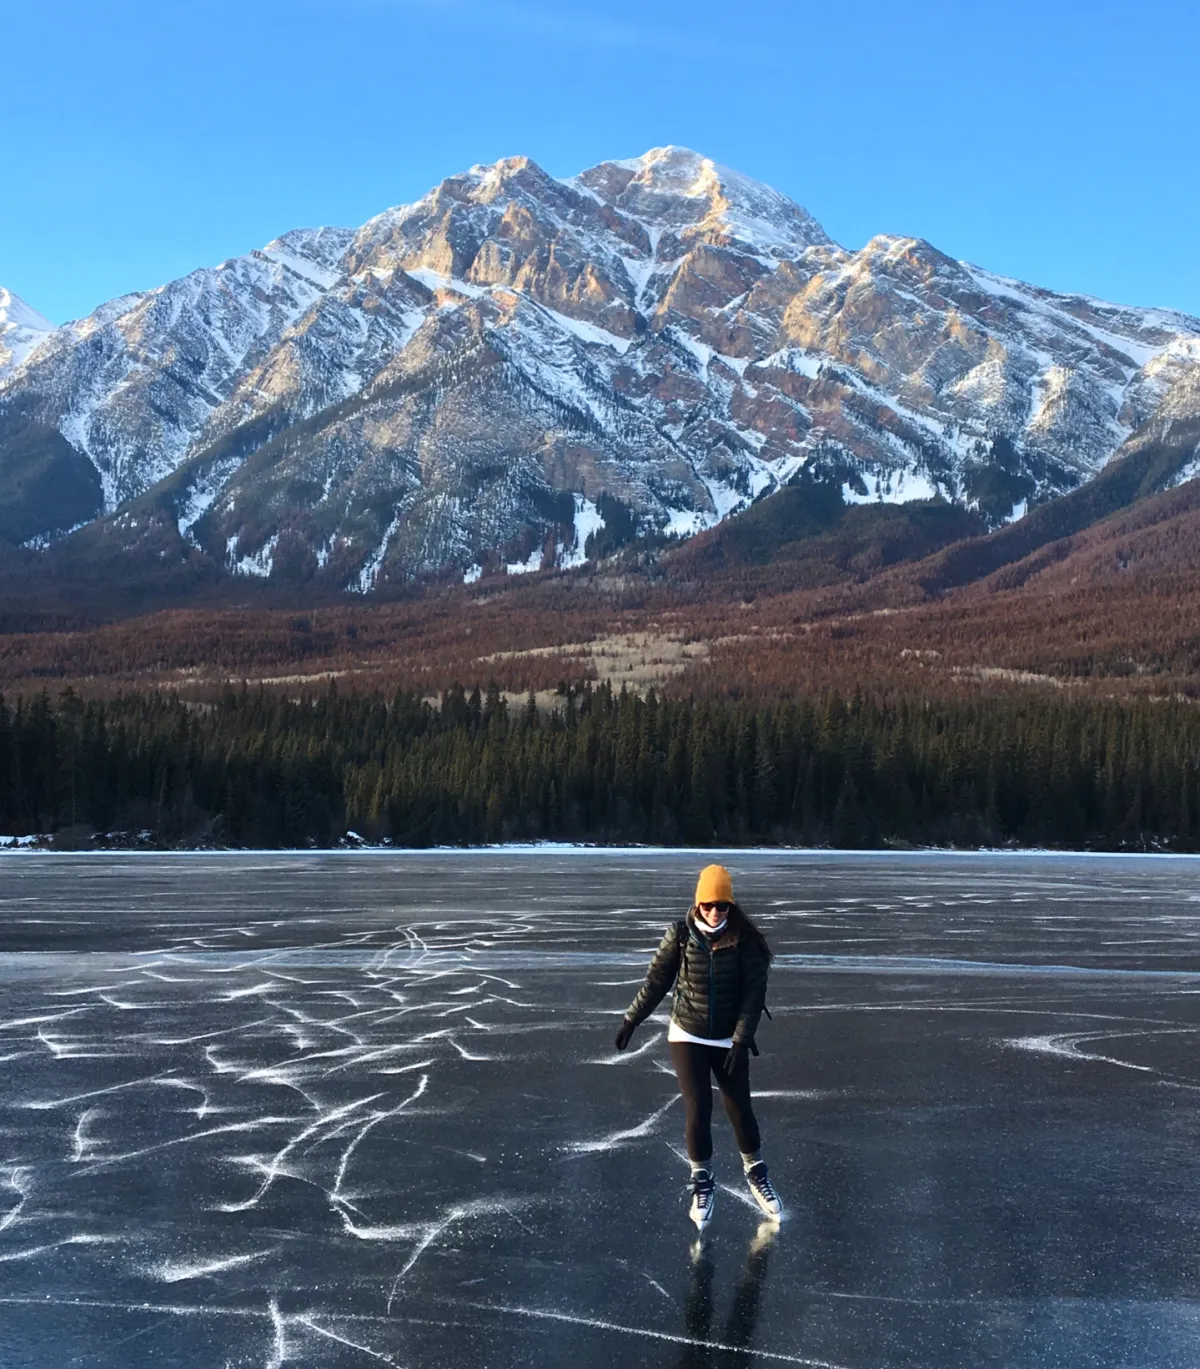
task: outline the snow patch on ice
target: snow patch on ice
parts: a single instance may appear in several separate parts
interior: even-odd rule
[[[642,1139],[652,1134],[661,1119],[677,1100],[675,1095],[641,1122],[630,1128],[615,1131],[592,1140],[571,1143],[566,1148],[569,1152],[577,1154],[586,1154],[610,1151],[619,1148],[623,1142]]]
[[[255,1263],[274,1254],[278,1247],[247,1254],[221,1257],[210,1260],[182,1261],[166,1260],[146,1271],[153,1277],[167,1283],[203,1278],[232,1269]]]
[[[1157,1073],[1152,1067],[1080,1049],[1082,1043],[1113,1038],[1113,1033],[1097,1034],[1077,1034],[1041,1035],[1006,1039],[1004,1044],[1012,1048],[1034,1053],[1053,1056],[1072,1061],[1102,1063],[1140,1072]]]

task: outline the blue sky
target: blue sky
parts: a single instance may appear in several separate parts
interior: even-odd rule
[[[526,153],[558,176],[667,143],[688,145],[777,187],[807,206],[838,241],[856,248],[878,231],[921,235],[952,255],[1056,289],[1200,313],[1200,8],[1189,0],[1054,0],[981,3],[772,0],[604,0],[567,4],[520,0],[11,0],[0,8],[0,280],[57,323],[83,314],[114,294],[145,288],[264,243],[287,228],[325,223],[355,225],[473,163]]]

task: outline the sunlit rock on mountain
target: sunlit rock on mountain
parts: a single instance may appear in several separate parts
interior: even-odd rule
[[[14,296],[0,290],[0,537],[41,547],[99,519],[135,554],[151,528],[157,555],[203,553],[236,573],[302,579],[365,592],[428,573],[476,576],[573,564],[639,535],[695,533],[801,476],[835,483],[848,501],[948,498],[1000,523],[1090,478],[1143,425],[1197,410],[1200,322],[1179,314],[1057,295],[948,258],[924,241],[879,235],[857,252],[836,245],[807,211],[777,192],[683,148],[663,148],[559,181],[523,157],[449,177],[417,203],[388,210],[357,229],[296,230],[249,254],[109,305],[55,330]]]

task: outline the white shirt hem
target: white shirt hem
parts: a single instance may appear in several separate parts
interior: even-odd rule
[[[733,1044],[732,1037],[717,1039],[702,1038],[688,1033],[672,1018],[669,1024],[667,1038],[668,1042],[683,1042],[713,1047],[731,1048]]]

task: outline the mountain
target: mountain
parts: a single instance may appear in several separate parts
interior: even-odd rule
[[[26,358],[53,330],[53,325],[12,292],[0,286],[0,382],[20,365]]]
[[[0,382],[0,538],[41,548],[72,532],[85,562],[94,548],[153,565],[204,561],[240,574],[365,592],[428,574],[482,575],[576,564],[639,536],[695,534],[799,478],[834,488],[842,504],[914,501],[940,495],[995,527],[1092,480],[1116,452],[1150,431],[1200,413],[1200,322],[1183,315],[1058,295],[953,260],[919,239],[879,236],[855,253],[835,244],[808,212],[779,193],[684,148],[658,148],[635,160],[607,162],[564,182],[518,156],[447,179],[417,203],[388,210],[359,228],[289,232],[262,249],[149,292],[126,297],[55,331]]]

